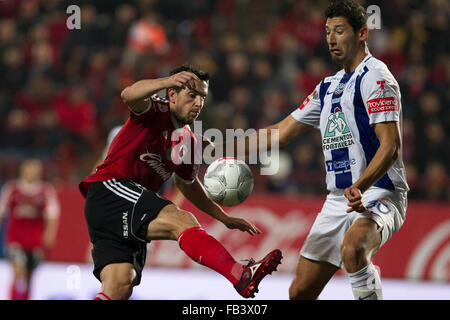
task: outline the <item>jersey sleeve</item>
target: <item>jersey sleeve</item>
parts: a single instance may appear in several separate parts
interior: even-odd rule
[[[369,71],[363,79],[360,88],[361,92],[361,96],[367,111],[369,119],[369,123],[372,125],[380,122],[399,121],[400,103],[400,93],[398,84],[387,68],[380,68]]]
[[[140,113],[133,112],[130,108],[130,117],[139,121],[144,121],[154,117],[160,112],[167,112],[169,109],[169,103],[167,99],[161,98],[157,95],[156,94],[148,98],[148,105],[146,109]]]
[[[319,96],[320,84],[318,84],[315,89],[303,102],[298,108],[291,113],[291,116],[295,118],[298,121],[314,127],[318,128],[320,124],[320,118],[321,104]]]

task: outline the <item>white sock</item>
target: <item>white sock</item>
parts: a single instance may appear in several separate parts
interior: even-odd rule
[[[371,262],[369,265],[354,273],[348,273],[349,278],[355,300],[381,300],[383,299],[382,295],[381,280],[378,272]]]

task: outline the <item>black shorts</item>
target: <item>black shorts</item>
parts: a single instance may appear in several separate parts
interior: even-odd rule
[[[94,275],[100,281],[100,271],[107,265],[113,263],[128,262],[133,264],[137,274],[136,285],[140,283],[142,271],[146,260],[147,244],[146,235],[148,224],[157,217],[161,209],[172,202],[128,179],[114,179],[106,181],[93,183],[89,188],[86,200],[84,212],[90,238],[93,245],[92,255],[94,264]]]

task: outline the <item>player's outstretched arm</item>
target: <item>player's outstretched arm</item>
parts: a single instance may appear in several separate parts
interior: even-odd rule
[[[175,184],[187,199],[199,209],[206,213],[215,219],[221,222],[230,229],[238,229],[244,232],[248,232],[250,235],[259,234],[262,232],[252,224],[244,219],[230,216],[216,203],[208,197],[203,186],[197,176],[193,183],[187,183],[176,175],[175,176]]]
[[[398,122],[382,122],[374,125],[374,130],[380,142],[380,146],[366,169],[357,181],[351,186],[345,189],[345,194],[349,201],[350,208],[347,212],[357,211],[362,213],[365,209],[362,205],[362,194],[370,187],[376,183],[379,179],[383,177],[398,158],[401,150],[401,137]]]
[[[55,242],[57,234],[59,224],[60,208],[60,204],[57,195],[56,191],[53,186],[48,188],[45,193],[46,205],[44,215],[44,229],[42,237],[42,243],[45,249],[50,249]]]
[[[11,198],[10,198],[12,191],[11,183],[7,182],[3,187],[0,194],[0,229],[1,227],[4,219],[7,213],[9,202]]]
[[[217,151],[220,147],[224,152],[226,151],[233,150],[233,154],[227,154],[227,156],[244,157],[249,157],[247,156],[261,152],[260,147],[264,146],[265,150],[261,151],[271,150],[274,143],[278,143],[278,147],[283,147],[300,136],[301,134],[314,127],[298,121],[289,114],[286,118],[277,123],[258,130],[257,132],[251,135],[222,143],[217,143],[215,147]],[[244,148],[238,147],[243,144]]]
[[[279,130],[279,142],[280,148],[288,144],[313,127],[297,120],[291,115],[289,115],[281,121],[275,125],[275,128]]]
[[[148,99],[154,94],[164,89],[176,87],[183,87],[189,84],[190,81],[195,80],[200,81],[196,75],[190,72],[183,71],[170,76],[156,79],[146,79],[138,81],[132,85],[125,88],[121,93],[121,97],[124,103],[135,113],[142,113],[148,106]]]

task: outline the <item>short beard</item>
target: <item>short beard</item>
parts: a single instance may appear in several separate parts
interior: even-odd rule
[[[186,125],[192,125],[194,123],[195,119],[191,120],[190,121],[189,113],[188,115],[182,118],[181,118],[176,115],[174,115],[177,121],[183,125],[183,126]]]
[[[343,66],[345,62],[345,60],[341,58],[339,58],[330,54],[331,55],[331,59],[334,64],[341,66]]]

